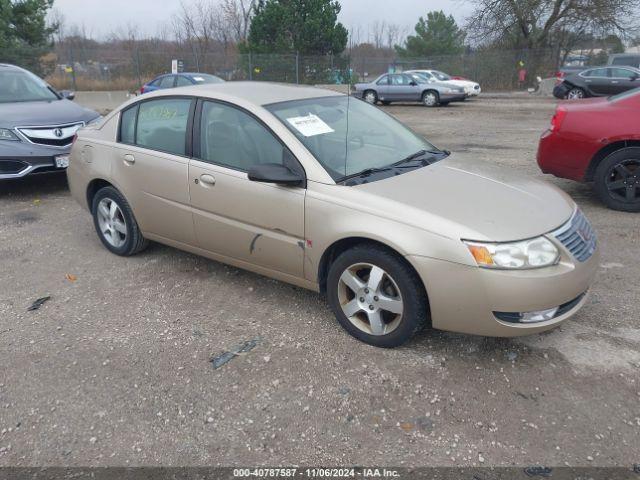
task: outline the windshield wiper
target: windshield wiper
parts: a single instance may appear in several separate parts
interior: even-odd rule
[[[436,151],[428,150],[422,150],[410,155],[399,161],[395,162],[392,166],[397,167],[410,163],[416,160],[429,154],[432,156],[441,155],[447,156],[451,153],[447,151],[435,150]]]
[[[387,167],[368,168],[359,172],[342,177],[337,180],[337,183],[341,183],[350,179],[355,178],[365,177],[369,176],[373,174],[387,171],[392,170],[396,167],[393,166],[385,166]]]

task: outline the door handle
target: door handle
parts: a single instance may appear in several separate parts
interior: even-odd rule
[[[125,154],[124,157],[124,162],[129,165],[133,165],[135,163],[135,159],[134,155],[130,154]]]
[[[200,176],[200,181],[207,186],[214,186],[216,182],[215,178],[211,175],[207,174],[204,174]]]

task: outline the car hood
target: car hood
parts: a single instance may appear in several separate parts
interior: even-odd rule
[[[68,100],[64,99],[55,101],[0,103],[0,126],[6,128],[12,128],[18,126],[33,126],[58,125],[62,124],[82,121],[87,122],[99,116],[97,112],[84,108],[77,104]]]
[[[466,161],[450,157],[435,164],[393,177],[353,187],[368,197],[366,201],[378,211],[403,222],[450,238],[485,241],[512,241],[526,239],[550,232],[568,221],[577,207],[568,195],[548,183],[523,176],[512,170],[479,161]]]

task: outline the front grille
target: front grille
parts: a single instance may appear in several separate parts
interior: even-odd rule
[[[590,223],[584,214],[578,209],[570,221],[559,229],[551,234],[558,239],[577,260],[581,262],[587,261],[594,253],[596,249],[597,241],[596,235]]]
[[[17,160],[0,160],[0,174],[18,174],[24,170],[29,166],[25,163]]]
[[[81,128],[85,123],[80,123],[57,126],[22,127],[18,127],[19,132],[32,143],[42,145],[60,147],[65,147],[72,144],[74,136],[79,128]]]

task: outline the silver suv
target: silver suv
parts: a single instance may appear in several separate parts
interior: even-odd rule
[[[80,127],[100,119],[100,115],[96,112],[82,107],[69,100],[73,98],[72,92],[59,93],[37,76],[26,70],[12,65],[0,64],[0,180],[19,178],[34,173],[40,173],[65,169],[68,165],[69,152],[76,132]]]

